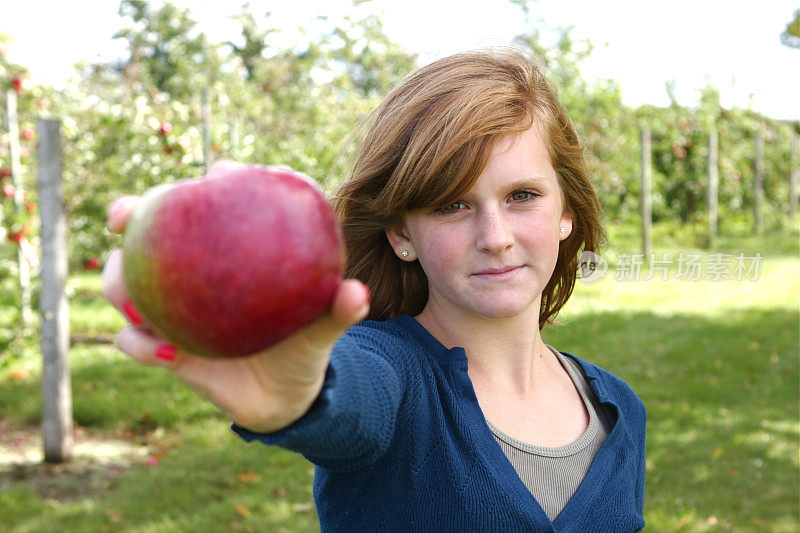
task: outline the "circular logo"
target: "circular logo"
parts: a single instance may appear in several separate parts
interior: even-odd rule
[[[599,255],[590,251],[583,251],[579,257],[578,262],[578,268],[577,277],[586,283],[590,283],[604,277],[608,269],[608,263]]]

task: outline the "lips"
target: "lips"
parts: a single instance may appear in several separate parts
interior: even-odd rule
[[[501,277],[513,275],[514,273],[522,268],[522,265],[518,265],[516,266],[508,266],[496,268],[490,268],[482,270],[473,274],[474,276],[487,277]]]

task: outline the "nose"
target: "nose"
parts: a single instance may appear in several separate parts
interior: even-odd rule
[[[501,211],[495,210],[490,210],[481,214],[477,220],[476,239],[476,243],[479,249],[495,254],[500,253],[512,247],[514,243],[514,237],[512,225],[505,214]]]

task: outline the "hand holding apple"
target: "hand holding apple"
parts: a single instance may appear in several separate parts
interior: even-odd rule
[[[313,321],[329,307],[340,281],[344,266],[344,244],[335,215],[322,189],[310,179],[291,170],[275,167],[241,166],[216,170],[214,175],[200,179],[183,180],[153,188],[144,195],[127,223],[124,242],[124,267],[125,279],[132,302],[152,326],[174,344],[191,352],[217,358],[245,356],[266,348]]]
[[[174,340],[168,341],[150,325],[145,312],[145,323],[134,324],[122,330],[117,338],[120,348],[141,363],[167,366],[180,378],[231,416],[237,423],[254,431],[274,431],[289,424],[301,416],[315,399],[321,387],[332,346],[347,327],[364,318],[368,310],[368,289],[357,280],[343,280],[336,284],[321,315],[280,339],[273,339],[271,346],[246,357],[229,357],[243,354],[206,352],[206,356],[199,356],[179,346],[176,351]],[[117,249],[107,259],[103,273],[104,294],[120,311],[130,305],[131,295],[123,273],[123,252]],[[117,233],[124,232],[140,200],[129,196],[121,198],[113,204],[109,214],[108,228]],[[212,167],[209,177],[222,176],[242,166],[229,162],[223,162]],[[212,327],[215,315],[229,310],[209,308],[200,310],[208,327]],[[265,317],[260,325],[257,319],[252,322],[257,330],[271,331],[273,318]],[[251,267],[246,253],[234,259],[244,272]],[[225,295],[224,279],[218,285],[209,287]],[[299,276],[297,267],[290,265],[283,268]],[[308,217],[308,212],[298,211],[294,217]],[[251,262],[266,261],[263,257],[252,256]],[[222,261],[231,259],[223,254],[218,259]],[[291,254],[292,250],[283,248],[283,254]],[[216,243],[227,251],[226,243]],[[210,359],[208,354],[224,358]],[[218,260],[205,258],[211,262]]]

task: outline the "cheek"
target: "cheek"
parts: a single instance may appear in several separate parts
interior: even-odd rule
[[[456,258],[458,254],[457,248],[453,245],[452,241],[442,240],[432,240],[425,243],[422,249],[418,253],[418,257],[425,271],[439,271],[450,268],[451,265],[457,262]]]
[[[540,257],[540,261],[545,257],[551,258],[554,265],[560,244],[560,239],[559,226],[553,222],[553,219],[549,217],[543,217],[534,221],[527,221],[526,227],[522,228],[517,234],[517,242],[530,254]]]
[[[414,247],[422,267],[428,277],[439,277],[444,274],[455,271],[458,267],[465,250],[460,234],[452,231],[441,230],[436,232],[430,232],[420,235],[415,240]]]

